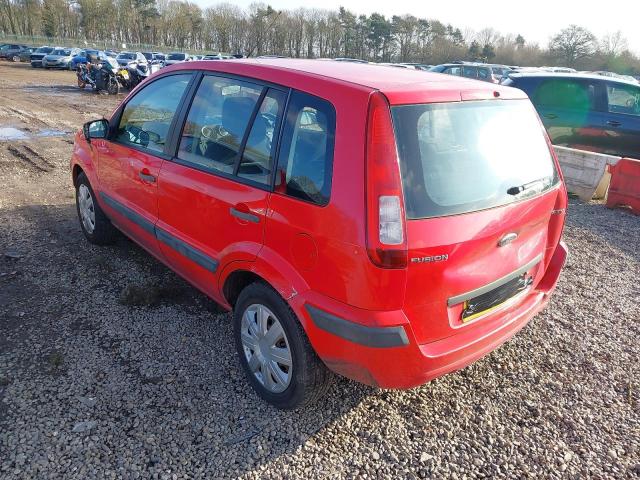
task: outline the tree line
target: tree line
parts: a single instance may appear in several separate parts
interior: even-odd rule
[[[352,57],[381,62],[416,62],[434,64],[455,60],[471,60],[526,66],[559,65],[588,70],[611,70],[620,73],[640,74],[640,58],[629,50],[625,38],[618,32],[599,39],[586,29],[573,25],[557,33],[545,47],[528,41],[521,35],[505,35],[491,28],[475,31],[408,14],[386,17],[378,13],[359,15],[343,7],[336,10],[301,8],[293,10],[277,10],[266,4],[256,3],[244,9],[229,3],[221,3],[203,9],[193,2],[181,0],[0,0],[0,36],[40,36],[59,39],[82,39],[88,43],[154,45],[164,49],[233,53],[255,56],[268,54],[311,58]]]

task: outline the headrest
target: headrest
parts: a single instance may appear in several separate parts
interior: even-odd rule
[[[222,126],[230,135],[234,136],[238,144],[242,141],[242,137],[250,118],[255,105],[255,100],[248,97],[229,97],[224,100],[222,111]]]

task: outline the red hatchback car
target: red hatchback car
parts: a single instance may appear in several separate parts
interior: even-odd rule
[[[89,122],[76,136],[71,166],[81,227],[88,240],[99,245],[112,242],[117,228],[233,314],[235,343],[248,380],[263,399],[280,408],[295,408],[322,394],[331,377],[330,370],[360,382],[384,388],[410,388],[470,364],[511,337],[548,302],[568,253],[561,239],[567,204],[566,190],[556,158],[534,108],[522,91],[466,79],[373,65],[286,59],[265,59],[183,63],[161,70],[134,90],[108,120]]]

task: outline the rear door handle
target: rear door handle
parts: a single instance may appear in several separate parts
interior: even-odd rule
[[[607,124],[607,125],[615,127],[621,126],[621,122],[612,120],[606,122]]]
[[[557,114],[549,113],[543,115],[544,117],[550,119],[554,119],[558,118]]]
[[[146,182],[151,183],[155,183],[156,181],[156,177],[152,175],[151,175],[146,169],[139,172],[139,178]]]
[[[259,216],[251,213],[241,211],[234,207],[230,207],[230,213],[231,215],[243,220],[254,223],[259,223],[260,219]]]

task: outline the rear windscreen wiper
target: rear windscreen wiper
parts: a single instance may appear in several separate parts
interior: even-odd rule
[[[528,183],[518,186],[511,187],[507,190],[507,194],[515,196],[525,191],[533,188],[540,185],[541,189],[545,187],[545,182],[549,179],[546,177],[544,178],[538,179]]]

